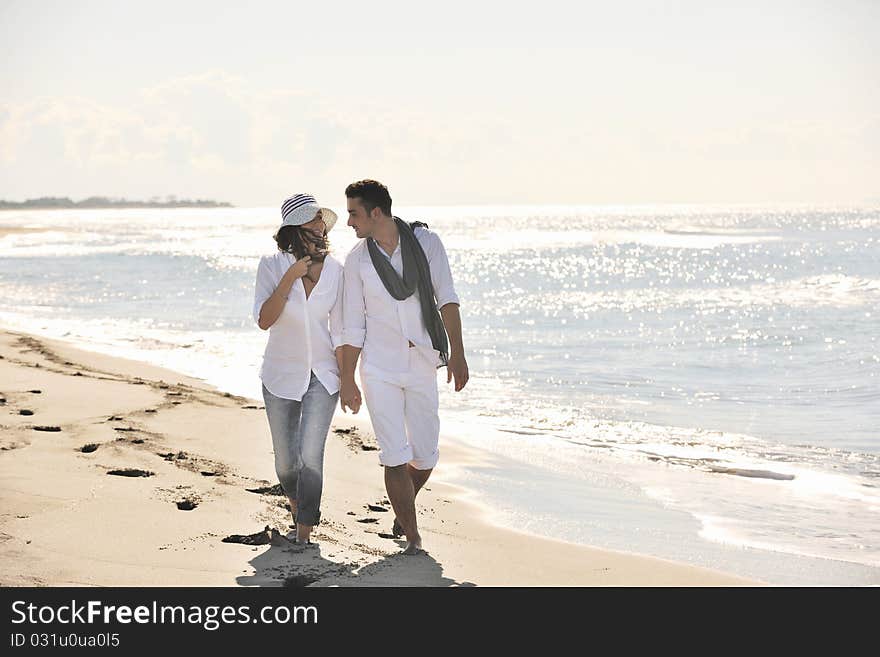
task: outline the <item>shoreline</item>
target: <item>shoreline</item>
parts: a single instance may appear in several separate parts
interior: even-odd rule
[[[316,546],[299,550],[263,531],[267,526],[285,534],[289,520],[285,497],[251,492],[276,484],[265,412],[252,400],[222,392],[199,380],[151,365],[86,351],[61,342],[3,329],[0,333],[0,367],[4,417],[0,456],[0,550],[5,564],[1,585],[220,586],[340,585],[345,586],[443,586],[466,585],[531,586],[753,586],[760,582],[690,565],[644,556],[585,546],[496,526],[486,518],[487,509],[473,500],[473,492],[444,480],[444,473],[485,463],[485,456],[444,434],[441,463],[418,500],[420,524],[429,554],[410,558],[399,554],[403,542],[383,537],[392,523],[367,415],[335,417],[327,444],[321,524],[315,529]],[[108,476],[127,468],[153,473],[147,476]],[[244,545],[222,541],[233,535],[250,537]],[[94,451],[77,451],[94,444]]]

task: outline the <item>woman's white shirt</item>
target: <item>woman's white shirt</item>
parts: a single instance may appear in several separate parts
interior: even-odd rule
[[[331,395],[339,391],[339,372],[334,350],[342,344],[342,311],[343,287],[342,266],[334,257],[327,255],[319,280],[307,298],[301,277],[295,281],[280,316],[269,329],[269,336],[259,377],[269,392],[278,397],[300,401],[308,388],[312,370]],[[274,292],[289,267],[297,261],[293,255],[279,251],[273,255],[261,257],[257,272],[253,313],[254,319],[258,323],[262,306]]]

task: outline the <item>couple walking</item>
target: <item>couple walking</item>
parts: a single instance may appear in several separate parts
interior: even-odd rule
[[[287,199],[281,207],[282,223],[275,236],[278,252],[261,259],[256,278],[254,317],[261,329],[270,331],[261,371],[264,399],[274,447],[276,471],[295,517],[297,543],[308,543],[312,528],[319,522],[325,442],[337,400],[343,411],[357,412],[365,401],[380,450],[387,493],[395,514],[393,534],[407,536],[406,555],[422,551],[414,499],[437,463],[439,431],[437,368],[447,366],[447,379],[459,392],[468,382],[468,369],[463,348],[459,305],[445,249],[438,235],[416,221],[411,225],[392,215],[390,194],[385,186],[375,180],[362,180],[346,187],[348,222],[360,240],[341,263],[329,254],[328,234],[338,218],[331,210],[321,207],[311,195],[299,194]],[[353,375],[359,358],[362,392]]]

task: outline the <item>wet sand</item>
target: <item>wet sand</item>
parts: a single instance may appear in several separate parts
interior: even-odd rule
[[[419,520],[427,554],[402,556],[403,541],[390,536],[393,519],[366,414],[338,416],[328,436],[321,524],[315,530],[311,547],[290,544],[290,514],[274,473],[271,441],[262,403],[219,391],[198,380],[150,365],[79,350],[61,342],[0,330],[0,586],[327,586],[459,586],[482,585],[551,586],[723,586],[756,584],[734,576],[657,559],[576,545],[499,528],[486,521],[486,512],[461,489],[444,483],[444,472],[483,462],[480,452],[440,441],[444,457],[418,499]]]

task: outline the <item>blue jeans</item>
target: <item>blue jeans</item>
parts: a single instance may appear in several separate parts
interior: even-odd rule
[[[339,392],[331,395],[312,372],[309,386],[301,401],[285,399],[275,396],[263,386],[262,390],[273,443],[276,472],[282,487],[289,498],[295,499],[297,504],[296,519],[298,524],[313,526],[319,523],[323,478],[323,463],[325,444]]]

